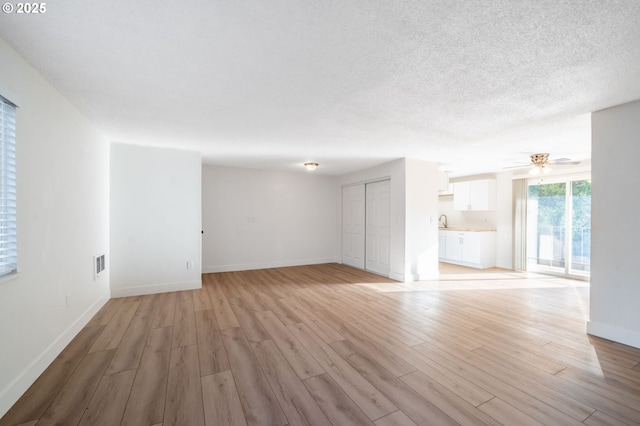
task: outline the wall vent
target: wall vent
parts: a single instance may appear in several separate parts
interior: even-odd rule
[[[102,254],[94,256],[94,280],[96,280],[102,276],[106,268],[106,258],[105,254]]]

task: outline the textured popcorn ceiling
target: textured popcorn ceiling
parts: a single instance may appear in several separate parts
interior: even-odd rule
[[[636,0],[500,1],[206,0],[178,1],[120,0],[98,1],[68,0],[49,2],[44,15],[0,14],[0,35],[113,141],[201,150],[205,163],[279,170],[300,170],[302,161],[319,161],[317,173],[340,174],[401,157],[414,157],[435,161],[458,175],[500,170],[537,152],[550,152],[552,157],[590,158],[590,112],[640,98],[640,2]]]

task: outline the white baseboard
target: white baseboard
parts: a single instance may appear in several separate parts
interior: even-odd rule
[[[624,329],[606,324],[591,321],[587,321],[587,333],[592,335],[610,340],[638,348],[640,348],[640,333],[626,329]]]
[[[231,272],[238,271],[263,269],[310,265],[315,264],[334,263],[338,262],[336,258],[330,257],[332,258],[319,258],[268,262],[251,263],[241,264],[223,265],[203,266],[202,271],[204,273]]]
[[[202,280],[195,280],[191,281],[171,282],[145,286],[114,288],[111,289],[111,297],[127,297],[161,293],[177,291],[190,290],[198,289],[202,288]]]
[[[0,418],[4,415],[37,379],[80,331],[95,315],[104,305],[110,298],[110,292],[106,291],[99,299],[88,308],[71,324],[24,370],[4,389],[0,393]]]
[[[396,281],[403,282],[412,282],[414,277],[412,276],[407,276],[404,274],[392,272],[389,273],[389,278]]]

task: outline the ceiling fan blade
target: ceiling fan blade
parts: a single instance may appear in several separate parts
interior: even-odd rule
[[[565,158],[561,158],[559,159],[552,160],[547,163],[547,164],[554,165],[577,165],[581,164],[581,161],[576,161]]]
[[[526,168],[532,166],[532,164],[523,164],[521,165],[517,165],[513,166],[503,167],[503,170],[511,169]]]

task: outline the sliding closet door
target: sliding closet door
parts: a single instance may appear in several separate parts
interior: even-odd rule
[[[383,181],[366,184],[366,269],[385,276],[389,276],[390,242],[390,180]]]
[[[351,266],[361,269],[365,268],[364,250],[365,246],[365,184],[351,186],[342,188],[342,263]]]

